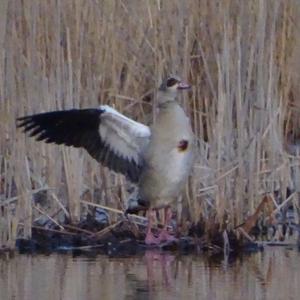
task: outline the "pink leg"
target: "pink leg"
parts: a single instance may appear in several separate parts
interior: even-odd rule
[[[164,226],[159,235],[158,238],[160,242],[170,242],[178,240],[173,236],[174,235],[169,234],[167,228],[170,223],[170,222],[172,218],[172,211],[170,207],[168,206],[164,208],[165,217],[165,221]]]
[[[153,218],[155,217],[155,212],[151,209],[149,209],[147,213],[148,218],[148,222],[146,235],[145,242],[148,245],[155,245],[159,244],[160,240],[154,236],[154,235],[151,230],[153,222]]]

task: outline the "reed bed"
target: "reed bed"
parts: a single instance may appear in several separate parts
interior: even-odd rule
[[[0,246],[13,247],[16,237],[30,237],[32,222],[41,215],[49,216],[59,222],[58,211],[62,211],[76,223],[86,208],[79,200],[88,201],[122,210],[126,207],[128,185],[123,177],[102,167],[82,151],[34,142],[16,129],[16,117],[58,109],[96,107],[101,104],[108,104],[139,121],[148,123],[155,117],[155,89],[165,74],[176,73],[194,85],[190,93],[183,95],[182,102],[190,117],[199,142],[199,157],[190,181],[182,198],[177,201],[182,220],[188,219],[193,222],[202,221],[207,229],[216,224],[222,229],[232,229],[254,213],[265,194],[270,194],[276,207],[285,200],[287,187],[294,191],[289,202],[299,209],[299,160],[297,156],[300,114],[299,89],[300,10],[298,0],[283,1],[193,0],[186,1],[134,0],[128,1],[94,0],[62,1],[2,0],[0,12],[0,119]]]

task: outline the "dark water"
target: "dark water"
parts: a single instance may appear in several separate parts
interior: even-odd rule
[[[263,252],[250,255],[228,262],[223,259],[215,260],[201,255],[197,256],[193,255],[182,256],[151,251],[137,257],[123,258],[109,258],[101,255],[91,258],[82,255],[76,257],[67,254],[37,255],[16,255],[11,259],[0,258],[0,299],[43,299],[47,300],[62,299],[181,299],[231,299],[300,299],[300,253],[296,249],[274,248],[269,247]]]

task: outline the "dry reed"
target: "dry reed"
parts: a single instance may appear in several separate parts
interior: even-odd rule
[[[103,168],[81,151],[36,142],[17,131],[15,121],[16,117],[45,111],[76,107],[94,107],[105,103],[142,122],[152,121],[156,103],[152,101],[153,89],[166,73],[176,73],[189,80],[193,86],[192,92],[184,96],[183,103],[192,120],[193,127],[199,141],[199,158],[187,192],[183,197],[182,206],[187,208],[191,219],[212,220],[230,229],[239,224],[256,209],[264,193],[272,193],[276,190],[285,197],[287,186],[299,192],[299,161],[289,149],[298,145],[300,104],[297,98],[299,92],[299,32],[300,10],[297,0],[265,1],[261,0],[241,1],[236,0],[142,1],[81,0],[77,1],[38,1],[2,0],[0,6],[0,137],[0,245],[12,246],[17,236],[30,236],[32,221],[40,212],[33,209],[33,190],[51,187],[53,195],[41,210],[50,215],[64,206],[74,222],[80,218],[80,200],[87,191],[93,202],[121,209],[125,208],[127,195],[124,178]],[[8,203],[4,202],[14,197],[18,200]],[[299,201],[292,202],[299,209]]]

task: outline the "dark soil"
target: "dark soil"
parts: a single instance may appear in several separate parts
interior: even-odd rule
[[[129,256],[139,254],[150,248],[159,248],[163,251],[175,251],[186,254],[191,253],[208,252],[212,254],[224,254],[224,239],[222,233],[216,233],[213,237],[209,237],[210,241],[208,243],[208,238],[204,236],[203,229],[199,224],[189,231],[188,235],[179,237],[176,242],[161,244],[158,246],[149,246],[144,243],[145,235],[145,228],[124,219],[113,225],[107,226],[99,224],[94,220],[90,220],[90,225],[86,222],[75,225],[67,224],[63,225],[64,231],[57,226],[47,227],[35,225],[32,228],[32,239],[26,239],[22,238],[17,240],[16,246],[20,253],[29,253],[40,252],[44,253],[61,252],[71,252],[75,254],[80,254],[84,253],[90,255],[101,253],[111,256]],[[251,243],[243,244],[239,243],[234,233],[229,231],[228,237],[230,248],[228,253],[236,253],[242,251],[256,251],[260,249],[255,243]]]

